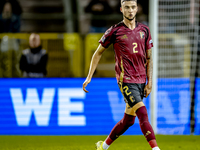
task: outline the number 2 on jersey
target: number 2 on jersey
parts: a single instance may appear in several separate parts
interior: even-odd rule
[[[138,48],[137,47],[137,43],[133,43],[133,53],[138,53],[138,51],[134,49]]]

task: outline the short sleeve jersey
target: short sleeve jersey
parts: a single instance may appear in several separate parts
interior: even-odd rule
[[[99,41],[103,47],[107,48],[111,44],[113,44],[114,49],[115,53],[115,68],[117,81],[119,82],[119,81],[127,83],[145,83],[146,81],[146,51],[152,48],[153,44],[149,28],[145,25],[141,23],[137,22],[136,23],[136,27],[132,30],[127,27],[123,22],[121,22],[109,28],[102,37]]]

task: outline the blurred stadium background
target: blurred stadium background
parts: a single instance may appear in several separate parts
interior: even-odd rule
[[[107,135],[118,120],[122,117],[124,106],[122,97],[116,83],[114,68],[114,54],[112,46],[104,53],[95,73],[94,78],[88,88],[90,93],[86,95],[82,90],[82,84],[87,74],[91,57],[98,45],[98,41],[103,33],[90,33],[89,29],[93,15],[89,13],[85,13],[84,9],[91,0],[18,0],[22,8],[20,33],[0,33],[0,112],[0,135]],[[200,33],[199,22],[200,4],[199,0],[139,0],[147,17],[147,21],[150,28],[154,43],[153,53],[154,59],[154,88],[152,96],[144,100],[152,123],[157,134],[172,135],[200,135],[200,44]],[[28,79],[22,78],[19,68],[19,60],[22,50],[28,47],[28,39],[31,32],[37,32],[40,34],[43,48],[47,50],[49,57],[47,68],[47,77],[40,79]],[[113,7],[113,12],[108,15],[95,15],[96,20],[105,18],[108,27],[122,20],[122,16],[118,11],[118,0],[108,0],[109,4]],[[141,135],[138,122],[136,121],[135,127],[126,132],[127,135]]]

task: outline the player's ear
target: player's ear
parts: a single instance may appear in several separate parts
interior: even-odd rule
[[[122,12],[122,7],[120,7],[120,12]]]

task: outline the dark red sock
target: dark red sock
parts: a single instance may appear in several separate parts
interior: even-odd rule
[[[105,141],[107,145],[111,145],[113,142],[113,140],[108,136]]]
[[[105,142],[109,145],[121,135],[131,126],[134,124],[135,120],[135,116],[131,116],[131,115],[124,114],[124,116],[114,127],[107,138]]]
[[[155,135],[151,125],[150,124],[148,120],[148,116],[147,111],[145,106],[142,106],[144,107],[140,107],[136,112],[137,116],[138,117],[141,130],[145,137],[148,142],[152,140],[155,140]]]

